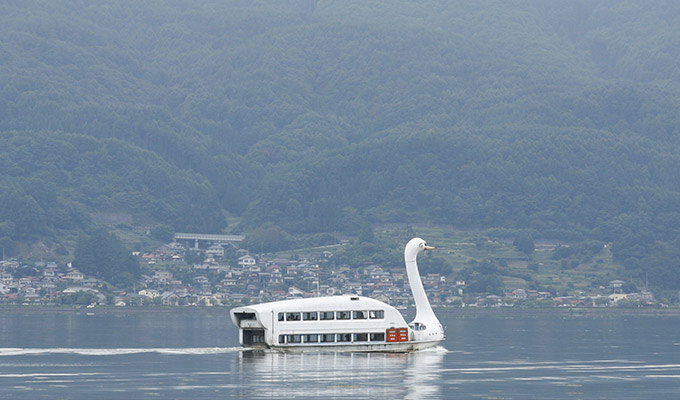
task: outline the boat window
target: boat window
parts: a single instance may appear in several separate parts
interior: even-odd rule
[[[298,312],[294,312],[296,313],[287,313],[286,316],[286,321],[300,321],[300,313]]]
[[[285,344],[285,335],[279,335],[279,344]]]
[[[318,334],[306,334],[308,335],[304,335],[304,342],[307,343],[317,343],[318,341]]]
[[[337,334],[337,342],[351,342],[352,338],[352,334],[347,333],[345,334]]]
[[[383,332],[379,332],[381,333],[371,333],[370,336],[370,341],[385,341],[385,333]]]
[[[368,312],[371,319],[383,319],[384,317],[384,310],[372,310]]]
[[[282,312],[278,313],[278,321],[284,321],[284,314],[285,313]]]
[[[353,314],[353,319],[367,319],[367,314],[369,314],[365,311],[354,311]]]
[[[358,334],[354,334],[354,341],[364,341],[362,342],[368,341],[368,334],[366,333],[356,333]]]
[[[334,318],[334,312],[330,311],[328,312],[320,312],[320,320],[333,320]]]
[[[321,342],[335,342],[335,334],[322,334],[320,338],[321,340]]]
[[[413,323],[415,324],[409,325],[415,331],[419,331],[426,330],[426,325],[423,324],[418,322]]]
[[[304,312],[303,315],[303,320],[305,320],[314,321],[318,319],[318,313],[316,312]]]
[[[301,335],[287,335],[287,343],[301,343]]]
[[[349,311],[340,311],[336,312],[336,319],[341,320],[347,320],[351,318],[351,312]]]

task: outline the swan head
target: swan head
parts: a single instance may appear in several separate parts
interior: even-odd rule
[[[427,250],[432,250],[435,248],[427,245],[426,241],[420,238],[412,238],[408,243],[406,247],[406,252],[408,253],[415,252],[416,254]]]

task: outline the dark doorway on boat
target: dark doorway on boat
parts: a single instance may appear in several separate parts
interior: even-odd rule
[[[264,335],[264,330],[243,330],[243,345],[247,346],[248,345],[261,345],[265,344]]]

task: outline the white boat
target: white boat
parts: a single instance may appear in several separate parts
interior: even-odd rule
[[[416,307],[416,315],[413,321],[407,324],[400,312],[395,308],[378,300],[354,295],[322,297],[288,300],[238,307],[230,311],[232,321],[239,329],[239,341],[242,346],[250,348],[268,348],[287,351],[314,350],[385,352],[409,352],[435,346],[445,339],[444,330],[429,304],[418,270],[416,258],[421,251],[434,249],[419,238],[413,238],[405,247],[404,255],[407,274]]]

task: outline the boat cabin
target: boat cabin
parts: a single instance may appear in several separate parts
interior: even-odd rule
[[[239,337],[241,345],[253,347],[330,346],[383,344],[408,340],[409,336],[406,322],[397,309],[379,301],[361,296],[335,296],[309,299],[289,300],[241,307],[231,310],[232,321],[239,327],[240,333]]]

